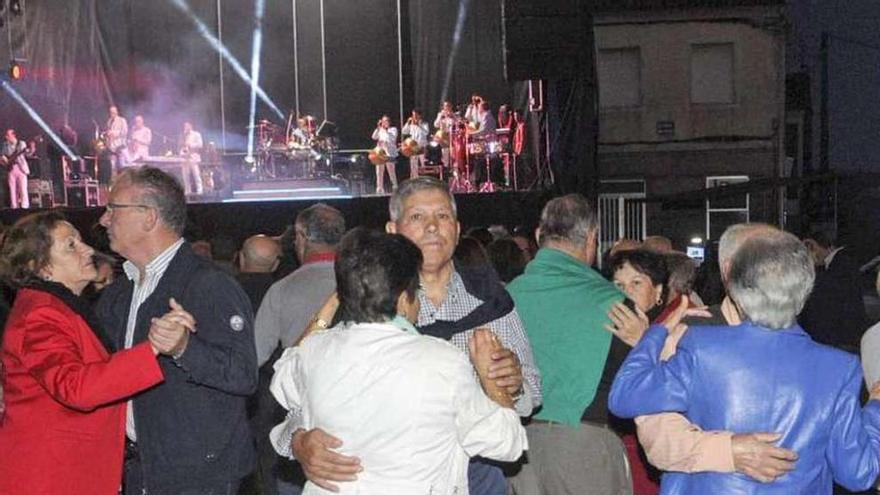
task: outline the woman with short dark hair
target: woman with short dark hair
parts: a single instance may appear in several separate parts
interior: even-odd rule
[[[3,389],[6,411],[0,431],[0,493],[79,494],[117,494],[122,476],[126,398],[161,382],[163,375],[156,358],[157,350],[147,342],[115,354],[109,354],[105,335],[81,293],[97,276],[92,249],[81,240],[79,232],[58,214],[50,212],[24,216],[8,232],[0,249],[0,275],[19,289],[2,338]]]
[[[516,460],[528,442],[509,394],[488,378],[488,366],[499,345],[488,332],[478,331],[471,343],[472,366],[466,355],[450,344],[439,339],[419,335],[411,323],[417,320],[419,305],[417,293],[422,256],[418,247],[401,235],[380,233],[358,228],[346,235],[340,244],[335,267],[339,305],[336,327],[311,333],[296,347],[288,349],[276,363],[271,389],[276,398],[291,414],[301,418],[304,430],[319,428],[343,439],[340,453],[359,458],[363,467],[356,480],[339,484],[339,493],[403,495],[418,493],[468,493],[467,473],[469,458],[477,455],[504,461]],[[271,437],[277,451],[290,456],[291,423],[285,422],[273,429]],[[311,482],[306,483],[304,494],[327,493],[326,489]],[[480,382],[473,376],[476,368]]]

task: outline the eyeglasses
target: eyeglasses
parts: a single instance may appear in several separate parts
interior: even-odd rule
[[[133,204],[111,203],[107,203],[105,206],[106,211],[112,214],[114,210],[128,208],[154,208],[150,205],[140,204]]]

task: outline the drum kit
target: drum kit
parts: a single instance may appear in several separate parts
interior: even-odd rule
[[[300,125],[292,128],[293,115],[290,116],[286,129],[268,120],[260,120],[253,126],[256,132],[257,152],[252,171],[258,178],[292,178],[309,179],[318,177],[324,172],[329,173],[330,156],[336,149],[334,138],[327,136],[321,136],[315,118],[311,116],[305,116],[299,119]]]

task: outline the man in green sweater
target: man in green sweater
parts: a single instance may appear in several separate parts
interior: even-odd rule
[[[527,427],[530,445],[527,463],[514,483],[518,493],[578,494],[586,492],[619,495],[633,493],[623,445],[617,435],[601,420],[596,421],[587,413],[596,406],[605,415],[607,395],[597,397],[612,340],[612,334],[604,328],[610,323],[608,313],[611,307],[624,299],[623,294],[591,267],[596,257],[598,227],[595,213],[583,196],[573,194],[551,200],[542,211],[538,239],[541,248],[524,273],[507,287],[523,320],[543,380],[544,404]]]

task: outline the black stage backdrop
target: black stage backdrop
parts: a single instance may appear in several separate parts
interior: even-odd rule
[[[209,34],[218,37],[249,74],[255,16],[253,0],[29,0],[23,18],[6,13],[6,26],[0,30],[0,54],[7,47],[14,57],[27,59],[28,77],[12,84],[55,129],[66,119],[80,134],[80,154],[88,154],[95,123],[104,125],[108,105],[114,102],[128,119],[142,113],[154,132],[154,155],[173,147],[184,120],[192,120],[208,140],[223,146],[221,130],[225,119],[226,149],[243,149],[246,145],[250,89],[227,62],[220,63],[217,53],[199,32],[195,17]],[[280,117],[258,100],[257,116],[282,124],[293,109],[338,123],[343,148],[371,148],[370,134],[380,114],[387,113],[396,121],[417,105],[431,121],[444,97],[462,106],[473,92],[488,98],[494,110],[504,102],[526,110],[526,84],[505,81],[502,60],[501,1],[475,0],[267,0],[263,28],[260,84],[286,117]],[[576,108],[574,113],[563,108],[549,114],[577,119],[575,130],[564,139],[554,138],[550,145],[582,147],[584,118],[591,122],[590,104],[564,97],[555,102]],[[18,128],[23,136],[40,131],[6,94],[0,96],[0,124]],[[570,184],[556,184],[558,190],[592,191],[582,183],[584,171],[556,174]],[[583,160],[572,160],[572,152],[561,153],[558,167],[583,166]],[[533,163],[544,151],[530,150],[524,160]],[[534,183],[533,176],[524,176],[519,185]],[[574,92],[576,99],[585,96],[583,91]],[[322,6],[324,46],[322,52]],[[526,114],[528,119],[545,118]]]

